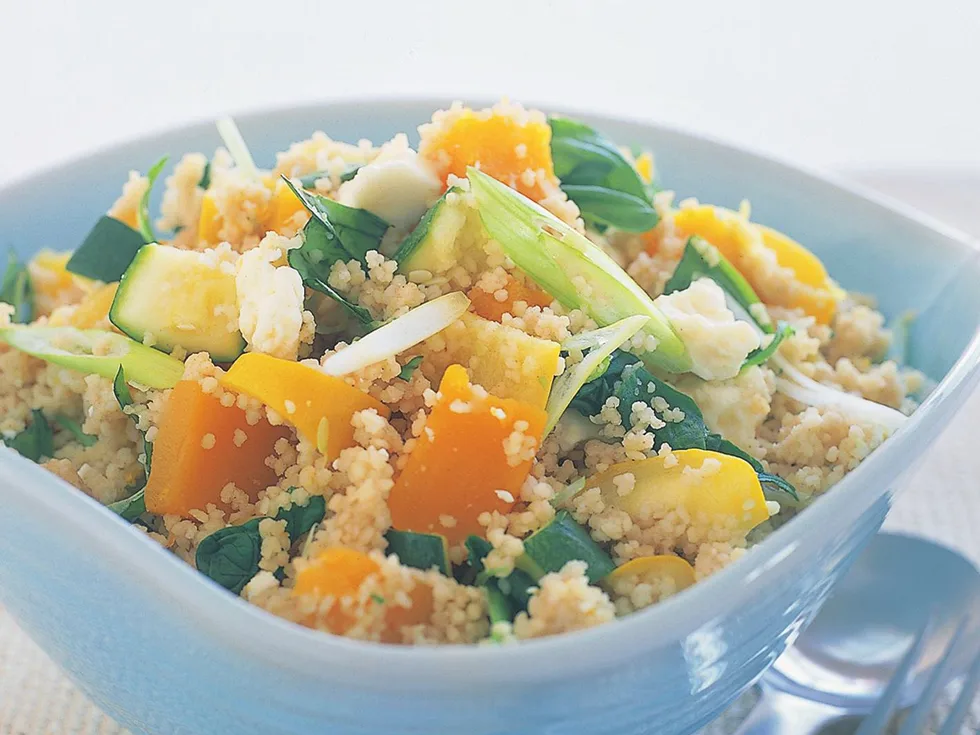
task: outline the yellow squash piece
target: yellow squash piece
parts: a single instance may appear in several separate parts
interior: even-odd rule
[[[636,558],[622,565],[605,578],[604,584],[613,590],[619,582],[645,583],[651,585],[658,593],[658,600],[690,587],[695,583],[695,570],[685,559],[675,555],[656,555]]]
[[[447,328],[443,335],[453,349],[434,353],[428,360],[439,372],[434,376],[427,376],[434,382],[440,379],[442,372],[454,362],[465,366],[473,383],[481,386],[495,396],[516,400],[542,410],[546,405],[558,364],[561,349],[559,343],[534,337],[518,329],[466,312],[457,322]]]
[[[668,457],[655,456],[647,459],[616,464],[588,480],[588,487],[599,487],[605,504],[623,510],[635,520],[647,521],[663,517],[668,512],[683,509],[699,527],[729,527],[741,536],[769,518],[765,498],[756,473],[748,463],[737,457],[699,449],[688,449],[674,452],[677,462],[668,467]],[[632,474],[635,482],[632,490],[622,496],[614,479],[626,473]]]
[[[842,292],[830,278],[821,261],[801,244],[770,228],[751,223],[736,212],[711,205],[700,205],[679,209],[674,216],[674,225],[683,236],[701,236],[713,245],[743,274],[765,303],[792,308],[800,308],[823,324],[828,324],[832,319]],[[778,289],[759,277],[758,267],[758,248],[764,248],[774,253],[778,264],[793,271],[797,283],[795,288]]]
[[[386,406],[366,393],[347,384],[343,379],[327,375],[313,367],[259,353],[247,353],[238,358],[220,381],[225,388],[257,399],[274,410],[287,422],[295,426],[303,437],[315,444],[328,459],[335,459],[343,448],[354,446],[353,414],[359,411],[373,408],[386,419],[391,413]]]

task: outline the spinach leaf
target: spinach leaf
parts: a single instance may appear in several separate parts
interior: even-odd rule
[[[116,374],[113,383],[113,393],[121,410],[126,413],[124,409],[128,406],[132,405],[134,401],[122,367],[120,367]],[[145,432],[140,431],[144,439],[144,453],[145,457],[144,466],[145,477],[149,478],[152,456],[152,443],[147,441],[145,437]],[[128,414],[137,425],[138,428],[139,417],[135,414]]]
[[[641,177],[614,144],[587,125],[567,118],[549,117],[552,134],[551,147],[555,170],[564,191],[580,208],[583,218],[589,224],[602,226],[611,225],[623,230],[642,232],[655,226],[660,219],[652,206],[649,192]]]
[[[151,193],[156,180],[166,164],[168,160],[169,156],[164,156],[151,166],[147,174],[148,183],[147,187],[142,196],[137,211],[137,220],[138,228],[146,243],[156,242],[156,236],[153,230],[151,219],[149,212],[149,202]]]
[[[317,171],[298,178],[304,188],[314,188],[317,180],[331,177],[330,173],[326,171]],[[347,164],[339,177],[339,183],[345,183],[353,179],[363,164]]]
[[[740,458],[745,461],[753,467],[757,474],[764,473],[764,468],[760,461],[733,443],[714,433],[709,433],[705,440],[705,449]]]
[[[371,250],[377,250],[383,237],[389,226],[386,221],[366,210],[349,207],[330,199],[297,187],[287,177],[282,177],[291,190],[301,201],[316,221],[323,225],[324,231],[319,237],[330,242],[331,253],[338,246],[348,257],[363,263],[367,252]],[[322,253],[327,249],[322,242],[318,242],[317,247]],[[327,268],[338,258],[334,258],[328,263]]]
[[[799,496],[793,485],[783,478],[776,475],[764,472],[759,472],[758,475],[765,495],[768,500],[775,500],[782,505],[787,505],[791,507],[799,507]]]
[[[67,416],[61,414],[55,415],[55,421],[66,430],[70,432],[74,437],[82,446],[87,448],[95,445],[99,439],[95,436],[84,433],[80,424]]]
[[[39,463],[43,457],[51,457],[53,453],[53,436],[49,425],[41,410],[31,410],[32,417],[30,425],[7,442],[7,446],[15,450],[26,458]]]
[[[416,370],[421,364],[424,356],[418,355],[413,357],[401,367],[398,378],[404,381],[409,381]]]
[[[210,160],[207,161],[201,177],[197,185],[200,189],[206,190],[210,187],[211,181],[211,171],[212,165]]]
[[[782,342],[788,338],[795,334],[795,329],[790,325],[784,322],[780,322],[777,326],[768,345],[753,350],[746,358],[742,368],[765,363],[768,360],[774,355]]]
[[[145,497],[145,488],[138,490],[133,494],[119,501],[108,505],[107,508],[117,514],[123,519],[131,523],[135,522],[140,516],[146,512]]]
[[[595,185],[576,185],[563,183],[562,188],[565,192],[579,207],[584,220],[591,225],[612,226],[625,231],[644,232],[654,228],[659,220],[659,216],[649,201],[644,197],[640,197],[617,190]]]
[[[146,242],[142,234],[117,219],[105,215],[100,218],[67,263],[66,270],[91,279],[107,282],[119,281],[138,251]]]
[[[311,219],[304,230],[305,241],[304,246],[289,251],[287,258],[290,266],[299,273],[305,286],[324,294],[341,304],[347,313],[369,330],[376,328],[378,324],[367,309],[351,301],[337,291],[327,283],[330,267],[334,261],[312,261],[311,255],[315,250],[306,248],[311,241],[309,235],[310,225],[317,220]],[[319,226],[314,226],[313,230],[319,230]],[[319,264],[322,262],[327,264],[324,266]]]
[[[774,328],[764,307],[751,286],[738,270],[711,244],[699,237],[691,237],[686,244],[682,257],[664,288],[664,293],[668,294],[688,288],[695,280],[704,277],[714,280],[726,294],[729,306],[737,317],[754,323],[766,333],[774,333]]]
[[[261,556],[262,539],[259,531],[259,524],[263,519],[254,519],[238,526],[232,526],[221,529],[206,537],[199,545],[196,554],[196,568],[217,583],[235,594],[240,594],[245,585],[258,573]]]
[[[7,263],[0,286],[0,301],[15,307],[11,318],[13,322],[25,324],[34,320],[34,296],[31,278],[26,264],[22,264],[12,249],[8,254]]]
[[[323,520],[326,510],[326,499],[322,496],[311,496],[306,505],[302,506],[294,502],[288,510],[280,509],[274,520],[286,521],[286,531],[293,543],[308,532],[317,524]]]

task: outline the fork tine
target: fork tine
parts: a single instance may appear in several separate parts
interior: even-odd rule
[[[980,687],[980,655],[979,653],[964,683],[961,691],[947,718],[939,735],[957,735],[962,724],[969,712],[977,692]]]
[[[862,723],[854,735],[879,735],[883,732],[897,705],[910,671],[915,663],[919,660],[923,645],[933,627],[933,618],[930,617],[920,631],[894,673],[891,680],[872,712]]]
[[[926,721],[943,689],[949,681],[957,645],[965,633],[969,621],[969,617],[962,621],[947,645],[944,655],[937,665],[919,701],[912,710],[902,727],[898,735],[917,735],[923,732]]]

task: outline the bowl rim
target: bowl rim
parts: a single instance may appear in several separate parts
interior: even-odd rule
[[[511,679],[525,681],[571,677],[580,670],[594,672],[636,654],[638,648],[674,645],[723,614],[724,601],[738,594],[747,582],[761,581],[816,532],[823,522],[845,510],[845,497],[870,499],[881,493],[872,476],[890,461],[900,457],[903,445],[925,429],[937,427],[936,410],[977,378],[980,367],[980,330],[976,332],[938,386],[896,434],[806,510],[809,523],[788,522],[729,566],[674,597],[609,624],[577,632],[501,646],[399,646],[354,640],[307,629],[275,616],[231,594],[143,534],[134,533],[124,521],[78,489],[12,451],[0,453],[0,468],[23,471],[34,487],[31,498],[67,523],[76,523],[97,541],[91,551],[140,559],[149,577],[179,608],[208,625],[209,631],[231,646],[265,658],[281,668],[284,655],[295,665],[316,669],[329,662],[341,663],[347,672],[369,675],[374,683],[422,687],[445,683],[465,672],[467,678],[457,686],[498,680],[504,666]],[[980,261],[980,240],[890,197],[832,175],[706,135],[631,117],[598,115],[586,110],[562,106],[559,113],[585,118],[591,122],[633,126],[739,154],[782,173],[792,173],[876,207],[882,216],[899,218],[934,231]],[[447,106],[445,98],[408,96],[354,97],[282,107],[249,110],[235,118],[245,128],[293,115],[315,113],[345,115],[358,108],[368,108],[380,115],[414,116],[420,110],[432,111]],[[118,142],[25,176],[16,177],[0,185],[0,199],[21,189],[42,186],[45,177],[72,175],[68,169],[97,165],[104,157],[124,155],[128,149],[151,145],[167,136],[187,136],[211,127],[211,122],[198,121]]]

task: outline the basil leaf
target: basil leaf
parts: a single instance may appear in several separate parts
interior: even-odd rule
[[[140,516],[146,512],[145,497],[145,488],[137,490],[135,493],[124,499],[108,505],[107,508],[117,514],[123,519],[131,523],[135,522]]]
[[[55,421],[66,430],[70,432],[78,442],[87,448],[95,445],[99,439],[95,436],[86,434],[79,423],[68,417],[62,414],[55,415]]]
[[[423,360],[423,356],[419,355],[410,359],[406,364],[402,366],[398,376],[398,378],[404,381],[409,381],[416,370],[421,364]]]
[[[21,262],[15,253],[11,249],[8,253],[7,263],[0,286],[0,301],[14,307],[14,312],[11,318],[14,323],[26,324],[34,320],[34,296],[32,283],[27,266]]]
[[[132,405],[134,401],[122,367],[120,367],[113,381],[113,393],[121,409],[125,413],[124,409],[128,406]],[[140,431],[144,441],[144,450],[145,460],[143,464],[145,476],[149,478],[152,456],[152,443],[147,441],[145,437],[145,432]],[[126,414],[131,417],[138,428],[139,418],[136,414]]]
[[[119,281],[138,251],[146,242],[142,234],[115,218],[104,215],[97,222],[67,263],[66,270],[91,279],[107,282]]]
[[[583,218],[588,225],[613,226],[625,231],[644,232],[654,228],[659,221],[659,216],[647,199],[613,189],[591,185],[573,185],[563,183],[561,188],[578,206]]]
[[[211,171],[212,165],[210,160],[207,161],[201,177],[197,185],[200,189],[206,190],[210,187],[211,181]]]
[[[311,262],[311,250],[307,250],[306,244],[304,246],[289,251],[287,258],[290,266],[299,273],[305,286],[322,293],[337,301],[346,311],[369,330],[373,329],[379,326],[367,309],[349,300],[328,284],[326,280],[333,261],[324,266],[317,262]],[[311,223],[316,222],[312,218],[303,231],[307,238],[304,242],[309,244],[308,233]],[[313,227],[318,230],[318,225]]]
[[[774,355],[783,341],[795,334],[795,329],[790,325],[784,322],[780,322],[777,326],[775,331],[769,344],[764,347],[759,347],[748,354],[742,368],[765,363],[768,360]]]
[[[137,220],[138,228],[146,243],[156,242],[156,236],[153,230],[151,219],[149,212],[149,202],[151,193],[156,180],[166,164],[168,160],[169,156],[164,156],[151,166],[147,174],[148,183],[147,187],[142,196],[137,211]]]
[[[638,401],[650,405],[652,398],[659,397],[664,399],[672,410],[684,412],[680,421],[668,420],[662,416],[663,412],[657,411],[657,415],[666,421],[665,426],[654,431],[656,450],[665,442],[673,449],[705,448],[705,438],[708,432],[699,408],[693,399],[652,375],[639,362],[624,368],[622,372],[622,379],[616,386],[614,394],[619,398],[619,412],[625,427],[629,428],[633,404]]]
[[[262,539],[259,531],[259,525],[262,519],[254,519],[239,526],[232,526],[219,530],[205,538],[198,547],[195,558],[197,569],[221,586],[238,595],[247,583],[258,573],[261,556]]]
[[[286,532],[294,543],[302,536],[308,532],[317,524],[323,520],[326,510],[326,499],[322,496],[311,496],[307,504],[302,506],[294,502],[288,510],[282,509],[275,515],[275,520],[286,521]]]
[[[567,118],[551,117],[549,123],[552,133],[551,147],[555,171],[566,194],[578,205],[584,220],[592,226],[613,226],[626,231],[642,232],[654,228],[660,219],[652,205],[652,199],[647,187],[635,169],[614,144],[587,125]]]
[[[729,308],[740,318],[754,323],[766,333],[774,333],[774,327],[763,305],[751,286],[738,270],[710,243],[700,237],[691,237],[688,241],[681,259],[664,288],[664,293],[668,294],[688,288],[698,278],[707,277],[716,282],[726,294]]]
[[[367,251],[377,250],[383,237],[389,226],[387,222],[366,210],[349,207],[325,197],[297,188],[286,176],[282,178],[315,219],[323,225],[325,230],[321,237],[330,242],[330,247],[334,248],[338,245],[349,257],[364,263]],[[318,247],[323,248],[323,243],[318,242]]]
[[[8,447],[12,448],[26,458],[38,463],[44,457],[50,458],[54,453],[52,432],[48,423],[42,412],[38,410],[32,410],[32,416],[31,423],[23,430],[6,443]]]

